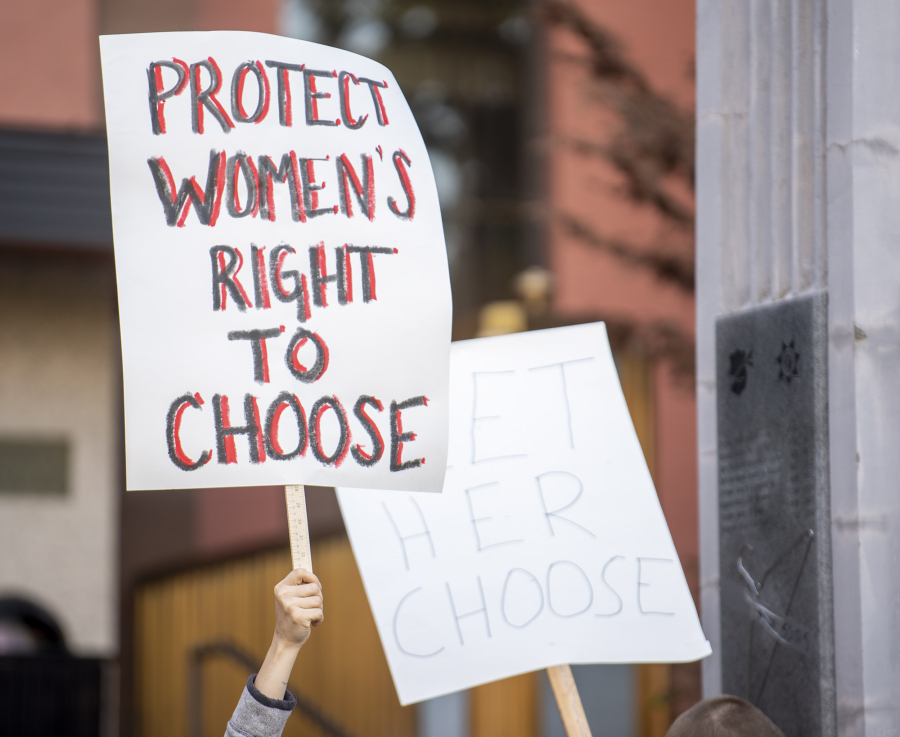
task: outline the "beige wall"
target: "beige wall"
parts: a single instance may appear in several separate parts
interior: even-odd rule
[[[112,261],[71,258],[44,259],[6,254],[0,256],[0,425],[0,437],[63,438],[69,442],[69,490],[65,496],[0,493],[0,594],[21,594],[48,608],[61,624],[71,649],[77,654],[114,655],[117,648],[117,558],[118,515],[116,421],[119,410],[114,398],[119,379]]]

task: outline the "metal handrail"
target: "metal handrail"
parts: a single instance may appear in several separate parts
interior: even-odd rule
[[[192,737],[203,737],[203,661],[211,655],[223,655],[230,658],[247,669],[248,673],[258,673],[261,664],[251,655],[232,642],[221,640],[201,644],[193,648],[188,655],[188,680],[189,688],[188,711],[188,734]],[[289,683],[288,688],[295,697],[298,709],[331,737],[353,737],[352,734],[336,723],[312,702]]]

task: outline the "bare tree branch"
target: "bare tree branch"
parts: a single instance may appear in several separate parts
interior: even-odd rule
[[[655,171],[649,171],[622,149],[568,136],[559,136],[555,139],[580,154],[599,157],[613,164],[620,172],[625,173],[629,186],[628,190],[631,198],[637,202],[648,202],[664,215],[680,224],[692,227],[695,219],[693,211],[687,208],[661,187]]]
[[[584,40],[590,48],[592,57],[591,66],[596,77],[615,81],[620,84],[630,86],[636,91],[644,93],[649,92],[649,87],[642,73],[627,61],[618,41],[604,29],[590,21],[576,6],[561,0],[548,0],[543,7],[545,19],[552,24],[566,27]]]
[[[602,93],[608,106],[621,120],[620,129],[605,146],[597,150],[586,146],[585,151],[601,155],[621,173],[627,182],[630,196],[636,201],[650,203],[662,215],[683,225],[692,225],[694,218],[693,214],[665,191],[664,178],[674,175],[684,180],[690,190],[694,187],[694,118],[692,112],[682,111],[668,99],[654,92],[644,74],[628,61],[617,40],[607,31],[592,21],[575,5],[565,0],[546,0],[541,11],[549,23],[569,30],[585,42],[590,54],[588,65],[595,80],[602,85]]]
[[[692,391],[694,387],[695,354],[693,337],[674,323],[665,321],[655,320],[638,324],[631,320],[624,320],[615,316],[592,313],[584,313],[563,318],[550,315],[537,321],[532,325],[532,329],[544,329],[579,324],[601,320],[605,322],[610,342],[614,350],[630,349],[654,361],[662,360],[667,361],[674,370],[677,378],[683,381],[686,389]]]
[[[579,239],[596,249],[611,253],[632,266],[648,269],[659,278],[674,284],[686,291],[693,292],[694,286],[694,269],[693,262],[659,250],[648,250],[622,240],[601,235],[580,220],[566,213],[556,212],[552,216],[565,230],[568,234]]]

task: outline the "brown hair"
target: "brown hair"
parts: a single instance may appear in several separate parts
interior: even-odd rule
[[[759,709],[744,699],[729,695],[722,695],[699,702],[678,717],[668,732],[666,737],[784,737],[783,732]]]

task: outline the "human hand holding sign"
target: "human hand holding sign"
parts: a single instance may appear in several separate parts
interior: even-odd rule
[[[299,651],[311,635],[311,628],[324,622],[322,585],[314,574],[298,567],[286,576],[274,589],[276,604],[276,625],[272,643],[255,681],[256,688],[264,695],[274,699],[283,699],[292,668]]]

